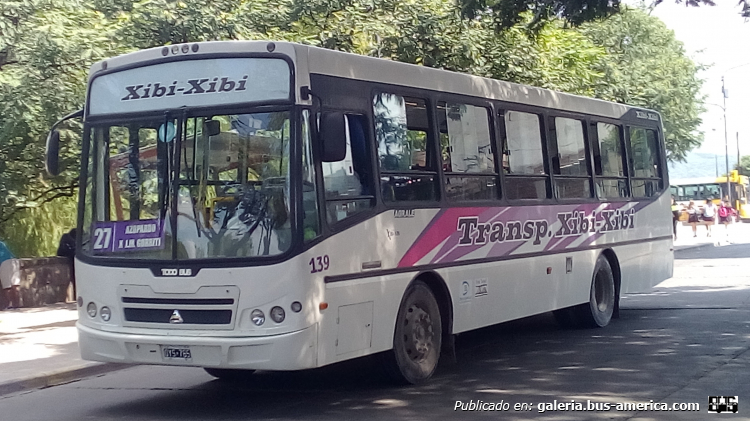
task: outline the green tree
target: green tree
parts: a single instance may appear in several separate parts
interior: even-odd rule
[[[695,64],[686,54],[682,43],[676,40],[673,33],[658,18],[647,15],[643,10],[627,8],[620,13],[605,20],[584,25],[579,30],[596,45],[606,48],[607,53],[604,60],[599,63],[599,69],[603,76],[596,85],[593,96],[604,99],[652,109],[660,112],[662,116],[669,160],[684,161],[687,152],[700,145],[703,140],[703,133],[697,130],[701,122],[700,114],[704,111],[704,98],[700,92],[703,81],[696,76],[702,66]]]
[[[474,19],[480,16],[490,16],[498,30],[507,29],[522,22],[524,13],[528,12],[532,13],[533,18],[527,22],[526,27],[535,30],[544,26],[545,22],[561,19],[574,26],[615,15],[621,11],[621,0],[458,0],[457,4],[463,16]],[[675,2],[695,7],[704,5],[714,6],[713,0],[675,0]],[[745,17],[750,16],[750,3],[746,0],[739,0],[739,4],[743,6],[741,15]],[[649,8],[657,7],[664,0],[655,0],[650,3]]]
[[[0,238],[5,238],[17,253],[53,253],[60,234],[74,225],[70,218],[74,213],[73,200],[57,200],[76,197],[80,135],[68,133],[61,153],[63,164],[70,168],[58,177],[48,178],[44,172],[43,162],[45,139],[50,126],[60,117],[82,107],[88,66],[96,60],[122,51],[107,32],[110,27],[101,14],[76,1],[38,1],[12,2],[2,1],[0,5],[0,14],[15,13],[10,21],[6,20],[0,32],[0,106]],[[49,233],[50,241],[28,235],[30,233]],[[43,206],[52,201],[71,206],[60,208]],[[77,132],[79,128],[74,124],[67,128]]]
[[[738,170],[740,175],[750,176],[750,156],[746,155],[747,156],[742,156],[740,160],[739,165],[735,165],[733,169]]]

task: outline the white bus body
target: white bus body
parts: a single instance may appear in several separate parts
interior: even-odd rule
[[[589,304],[597,260],[605,257],[611,266],[617,295],[646,290],[672,275],[673,253],[664,142],[658,140],[658,181],[643,181],[644,198],[635,193],[637,178],[627,162],[620,180],[622,198],[604,198],[597,192],[598,158],[592,158],[590,132],[599,120],[625,132],[640,123],[663,140],[658,113],[617,104],[504,82],[294,44],[250,41],[201,43],[148,49],[92,65],[84,122],[91,128],[84,151],[79,248],[76,264],[80,347],[83,359],[108,362],[195,366],[218,369],[298,370],[318,367],[361,356],[392,350],[399,310],[409,285],[417,281],[429,287],[439,307],[443,348],[449,335],[549,311]],[[370,154],[377,153],[372,114],[373,95],[392,89],[409,97],[428,97],[430,129],[446,94],[487,108],[492,142],[499,142],[499,106],[538,114],[543,140],[551,134],[547,121],[558,115],[579,118],[585,124],[588,177],[570,178],[590,187],[591,197],[580,200],[561,197],[564,170],[555,176],[551,163],[532,180],[548,187],[537,199],[509,200],[501,187],[498,200],[448,202],[443,187],[449,171],[436,167],[430,174],[393,176],[390,188],[396,197],[403,185],[431,180],[438,190],[435,201],[388,200],[382,160],[369,157],[370,199],[337,205],[321,193],[309,196],[303,182],[305,132],[313,146],[318,141],[303,120],[325,109],[349,110],[347,95],[360,98],[345,126],[352,133],[355,118],[361,118]],[[211,158],[197,155],[200,147],[208,154],[225,151],[228,173],[258,173],[270,163],[289,170],[275,178],[282,187],[261,197],[265,207],[277,192],[288,212],[254,231],[227,221],[232,211],[205,191],[218,192],[227,187]],[[235,146],[199,146],[213,116],[246,106],[252,112],[268,102],[287,111],[224,119],[213,145],[236,142],[240,120],[266,128],[247,132],[248,139],[270,139],[260,161],[234,164]],[[179,167],[165,170],[147,156],[163,154],[171,165],[178,165],[167,150],[181,136],[179,153],[194,159],[177,159],[191,174],[151,191],[158,200],[146,197],[148,171],[184,171]],[[309,165],[316,173],[314,192],[321,192],[336,175],[316,158]],[[143,135],[137,155],[125,148],[116,149],[113,139],[130,126],[129,136]],[[490,165],[486,188],[517,180]],[[235,239],[249,239],[249,259],[230,257]],[[166,122],[133,129],[129,120],[149,113]],[[303,210],[314,209],[320,228],[303,228]],[[347,152],[339,177],[354,177],[351,151]],[[335,82],[346,81],[367,83],[359,93]],[[437,162],[439,158],[413,150],[411,159]],[[262,192],[271,177],[252,175],[254,181]],[[270,115],[289,120],[279,127],[263,120]],[[270,319],[274,306],[284,310],[283,322]],[[246,199],[236,194],[225,199],[231,208]],[[136,177],[138,188],[127,193],[126,177]],[[424,376],[404,376],[407,381],[418,382],[432,375],[433,366]],[[203,108],[222,110],[208,116],[189,113]],[[253,310],[260,310],[265,320],[259,325],[253,321]],[[201,159],[214,170],[198,175]],[[143,146],[149,130],[157,134],[147,146]],[[425,128],[428,143],[439,137]],[[138,177],[127,163],[139,162]],[[139,204],[122,205],[136,195]],[[439,132],[450,137],[456,126]],[[632,157],[632,145],[621,155]],[[223,250],[207,257],[207,250]],[[425,338],[414,332],[416,343]],[[175,238],[190,235],[190,241]]]

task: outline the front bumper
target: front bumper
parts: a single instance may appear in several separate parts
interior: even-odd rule
[[[91,328],[77,323],[81,356],[86,360],[121,363],[187,366],[287,371],[317,367],[317,324],[295,332],[273,336],[230,338],[226,337],[143,335],[107,332]],[[163,346],[190,348],[191,356],[190,360],[163,359],[161,350]]]

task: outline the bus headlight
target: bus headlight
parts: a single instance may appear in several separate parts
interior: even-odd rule
[[[108,307],[104,306],[106,307],[102,307],[100,311],[100,316],[103,321],[107,322],[110,320],[111,316],[111,311]]]
[[[97,312],[97,308],[95,303],[93,302],[89,302],[87,306],[87,312],[90,317],[93,318],[96,316]]]
[[[251,312],[251,319],[253,323],[257,326],[259,326],[263,325],[265,321],[265,317],[264,313],[260,310],[256,309]]]
[[[285,318],[285,312],[282,307],[276,306],[271,309],[270,314],[271,317],[274,322],[279,323],[283,322]]]
[[[296,313],[300,312],[302,308],[302,306],[300,302],[296,301],[291,304],[291,310]]]

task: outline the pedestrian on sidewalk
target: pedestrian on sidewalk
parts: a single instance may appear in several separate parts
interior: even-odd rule
[[[694,202],[690,201],[687,209],[688,217],[688,223],[691,225],[693,233],[693,237],[697,237],[697,224],[699,221],[699,215]]]
[[[707,237],[711,237],[711,228],[715,221],[717,209],[716,205],[714,205],[712,196],[706,200],[702,213],[702,220],[705,222],[707,230]]]
[[[73,289],[73,297],[76,298],[76,289],[74,263],[76,250],[76,229],[74,228],[61,236],[56,255],[58,256],[67,258],[70,266],[71,281]]]
[[[674,196],[672,196],[671,199],[671,209],[673,217],[673,239],[676,240],[677,238],[677,225],[679,220],[680,212],[679,205],[677,204]]]
[[[20,278],[16,272],[14,262],[14,256],[10,250],[4,242],[0,240],[0,284],[5,294],[8,305],[6,309],[10,309],[16,307],[20,307],[20,302],[18,289],[20,284]]]
[[[729,233],[728,232],[728,225],[734,213],[734,209],[730,205],[728,201],[723,201],[720,206],[718,210],[719,222],[725,226],[725,234]]]

